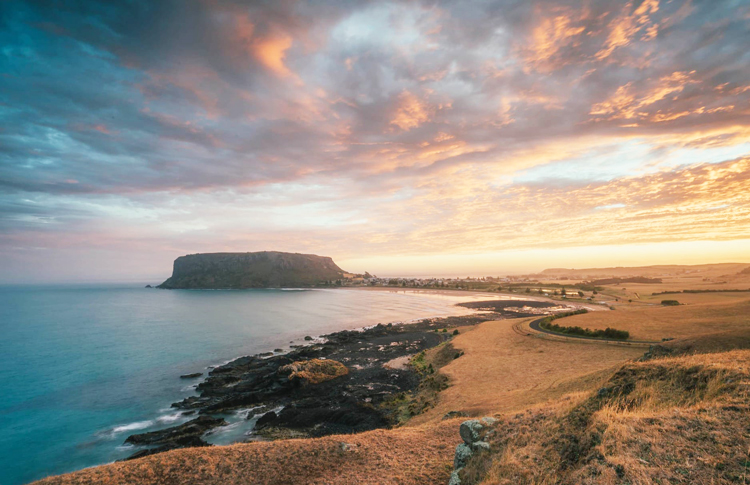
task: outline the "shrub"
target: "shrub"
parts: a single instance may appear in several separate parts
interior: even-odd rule
[[[457,329],[455,329],[452,334],[455,335],[459,335],[459,330]]]
[[[540,327],[550,331],[567,335],[574,335],[595,338],[605,338],[610,339],[625,340],[629,338],[629,332],[615,329],[609,327],[604,330],[593,330],[576,326],[571,327],[563,326],[552,323],[556,319],[579,314],[587,313],[587,309],[577,310],[577,311],[551,315],[543,319],[540,323]]]
[[[676,300],[662,300],[661,303],[662,305],[667,306],[677,306],[681,304]]]

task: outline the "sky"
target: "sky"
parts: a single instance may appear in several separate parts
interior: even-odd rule
[[[750,2],[741,0],[624,0],[340,1],[139,0],[60,2],[7,0],[0,2],[0,283],[83,281],[160,281],[169,276],[174,257],[197,252],[277,250],[328,255],[346,270],[384,275],[497,275],[538,271],[548,268],[750,261]]]

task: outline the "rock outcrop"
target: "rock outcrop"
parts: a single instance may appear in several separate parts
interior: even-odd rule
[[[165,289],[228,289],[261,288],[306,287],[315,286],[343,278],[345,272],[335,264],[331,258],[316,255],[265,251],[250,253],[210,253],[181,256],[174,261],[172,276],[157,287]]]
[[[189,447],[202,447],[210,445],[201,438],[205,433],[213,428],[227,424],[224,419],[207,416],[201,416],[181,425],[164,430],[150,432],[128,436],[125,443],[141,446],[146,446],[151,447],[143,449],[127,458],[129,460],[173,449]]]
[[[493,432],[492,426],[498,421],[494,418],[490,417],[486,417],[479,420],[469,420],[462,423],[459,429],[459,434],[464,442],[457,446],[454,457],[454,470],[451,475],[449,485],[461,485],[461,479],[459,474],[460,470],[464,468],[470,459],[477,453],[490,450],[490,446],[486,439],[490,437]]]

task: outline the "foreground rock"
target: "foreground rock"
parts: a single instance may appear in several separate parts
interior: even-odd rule
[[[143,449],[126,459],[132,459],[177,448],[210,446],[201,438],[205,433],[213,428],[227,424],[225,420],[208,416],[201,416],[181,425],[164,430],[132,435],[127,438],[125,442],[129,444],[154,447]]]
[[[490,417],[486,417],[479,420],[469,420],[464,422],[460,425],[459,432],[463,442],[457,446],[454,457],[454,470],[451,475],[449,485],[460,485],[461,481],[459,473],[467,464],[472,457],[478,453],[490,450],[490,446],[487,440],[494,434],[493,426],[498,421],[494,418]]]

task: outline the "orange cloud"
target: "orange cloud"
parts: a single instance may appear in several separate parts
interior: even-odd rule
[[[283,32],[279,32],[267,37],[255,41],[252,48],[254,56],[268,69],[280,77],[289,77],[292,73],[284,63],[286,52],[293,44],[293,40],[291,36]]]
[[[394,116],[390,122],[391,125],[394,125],[404,131],[408,131],[416,127],[429,120],[430,116],[434,113],[434,110],[418,97],[408,91],[403,91],[398,99],[398,107]]]
[[[640,40],[651,40],[657,35],[658,29],[651,21],[650,16],[658,11],[659,7],[659,0],[644,0],[640,5],[633,13],[629,13],[633,8],[633,2],[629,1],[622,10],[622,14],[610,23],[609,28],[609,33],[604,46],[593,56],[598,60],[602,60],[610,56],[619,47],[627,46],[636,36],[640,32],[645,30],[645,34]]]
[[[653,86],[644,93],[639,95],[634,89],[632,82],[619,87],[611,98],[593,105],[589,113],[597,116],[597,120],[603,120],[647,118],[650,114],[643,110],[669,96],[682,92],[686,86],[698,82],[690,78],[696,71],[690,72],[675,72],[670,75],[661,77]],[[666,116],[662,115],[658,121],[664,121]]]

